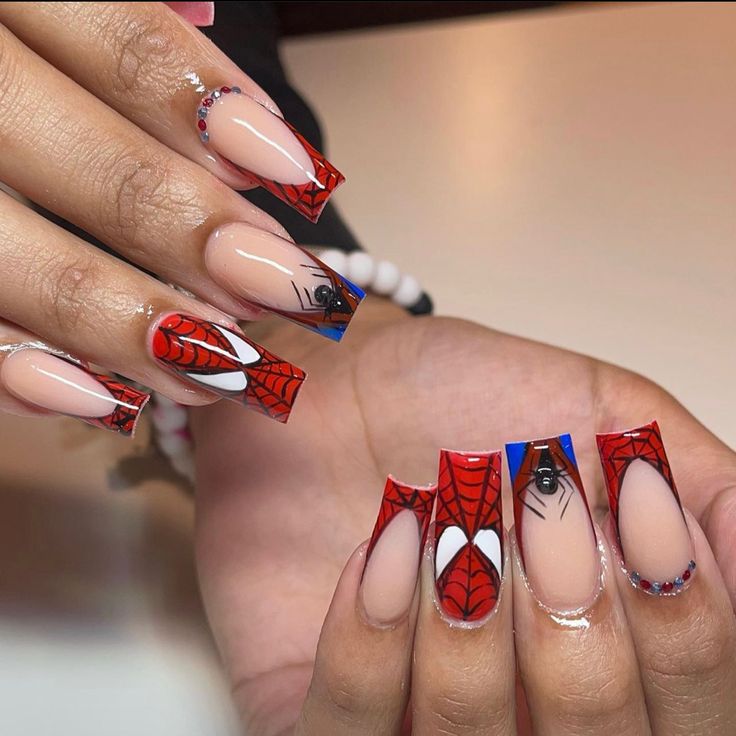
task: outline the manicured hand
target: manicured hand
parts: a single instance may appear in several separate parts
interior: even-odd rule
[[[246,422],[227,405],[193,412],[198,472],[198,565],[208,614],[250,734],[352,734],[400,734],[407,706],[416,734],[729,734],[734,732],[736,557],[736,457],[665,392],[641,377],[588,358],[456,320],[407,317],[390,305],[370,300],[339,351],[299,345],[292,329],[281,326],[269,335],[275,346],[293,351],[313,375],[287,428]],[[366,540],[371,536],[387,474],[410,484],[437,482],[439,447],[474,451],[502,448],[506,442],[559,437],[571,433],[576,461],[552,442],[552,466],[541,443],[516,449],[515,488],[501,511],[492,456],[474,453],[485,470],[482,483],[452,455],[453,471],[441,471],[436,525],[421,548],[421,514],[409,509],[389,520],[366,562]],[[617,494],[617,524],[604,514],[608,507],[595,434],[640,427],[657,418],[669,463],[627,455],[631,463]],[[522,504],[520,523],[509,536],[500,530],[497,513],[510,525],[525,473],[549,513],[529,495],[544,521]],[[605,462],[612,468],[630,438],[610,438],[614,452],[601,445]],[[459,518],[457,490],[468,499],[481,492],[485,501]],[[461,559],[477,571],[478,588],[468,592]],[[683,519],[664,474],[671,471],[686,511]],[[641,580],[673,586],[658,592],[641,588]],[[633,453],[645,454],[657,444],[648,436]],[[580,492],[583,485],[596,522],[592,527]],[[527,698],[515,697],[517,669]]]

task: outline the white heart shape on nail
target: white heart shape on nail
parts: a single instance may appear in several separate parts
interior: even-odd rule
[[[452,526],[445,529],[439,538],[437,542],[435,561],[435,574],[437,580],[446,567],[459,551],[468,541],[467,537],[463,530],[457,526]]]
[[[474,537],[473,542],[492,563],[500,576],[502,569],[502,562],[501,543],[498,534],[492,529],[480,529]]]

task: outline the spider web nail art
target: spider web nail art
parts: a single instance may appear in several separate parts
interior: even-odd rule
[[[572,500],[577,493],[581,496],[590,516],[587,500],[574,453],[570,434],[526,442],[508,443],[506,448],[513,491],[516,536],[521,554],[524,560],[523,532],[524,528],[523,520],[526,510],[543,520],[550,518],[563,519]]]
[[[89,372],[118,402],[113,412],[104,417],[96,418],[84,418],[84,420],[91,425],[115,431],[127,436],[132,435],[141,412],[150,398],[149,394],[139,391],[123,383],[103,374]]]
[[[488,614],[495,605],[499,595],[503,561],[503,537],[501,513],[501,452],[481,453],[466,453],[441,450],[440,459],[435,526],[435,568],[437,596],[443,611],[451,617],[467,621],[477,620]]]
[[[282,120],[302,146],[310,158],[314,169],[314,174],[306,184],[296,185],[280,183],[260,176],[236,164],[218,153],[218,156],[222,161],[259,185],[295,209],[311,221],[316,223],[329,198],[334,190],[345,181],[345,177],[288,122]],[[197,112],[196,124],[201,140],[207,144],[211,143],[207,120],[211,108],[222,95],[241,94],[240,88],[236,87],[223,86],[208,93],[200,102]]]
[[[229,399],[240,402],[253,409],[280,422],[286,422],[306,374],[302,370],[272,354],[258,344],[219,325],[183,314],[173,314],[162,320],[156,330],[153,339],[153,354],[160,363]]]
[[[622,432],[599,434],[596,437],[607,489],[610,509],[612,514],[620,548],[624,555],[619,524],[619,513],[621,492],[625,476],[633,461],[643,460],[656,470],[665,481],[675,499],[684,524],[686,523],[680,499],[666,454],[657,422],[653,421],[646,425]],[[664,580],[647,579],[641,571],[627,569],[627,574],[634,585],[651,595],[666,595],[679,593],[691,577],[696,567],[695,560],[690,560],[686,567],[674,579]]]
[[[420,548],[423,548],[426,539],[436,492],[436,486],[426,487],[419,487],[399,482],[390,476],[387,479],[378,516],[373,531],[366,554],[366,563],[369,558],[380,536],[394,517],[401,512],[407,510],[413,511],[417,519],[420,531]]]
[[[647,425],[623,432],[604,434],[598,434],[596,438],[605,478],[611,512],[618,532],[618,515],[620,492],[625,474],[632,461],[639,459],[647,462],[659,472],[670,488],[681,510],[680,500],[665,452],[657,422],[654,421]]]

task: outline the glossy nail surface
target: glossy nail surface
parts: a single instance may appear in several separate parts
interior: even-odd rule
[[[365,294],[361,289],[328,267],[307,251],[271,233],[244,223],[231,223],[218,228],[208,239],[205,252],[205,260],[208,271],[215,281],[232,294],[257,306],[265,308],[309,329],[337,341],[341,339],[354,313]]]
[[[657,423],[652,423],[627,431],[596,435],[607,488],[609,503],[626,571],[634,585],[650,594],[674,594],[683,589],[695,570],[694,549]]]
[[[442,450],[440,456],[435,525],[435,574],[437,598],[442,609],[449,617],[467,621],[480,619],[492,611],[498,599],[503,571],[503,544],[500,452],[472,453]]]
[[[209,92],[201,101],[197,111],[196,124],[201,140],[219,155],[223,162],[254,181],[311,220],[316,222],[330,195],[345,180],[342,175],[288,123],[236,87],[223,86]]]
[[[6,389],[18,399],[49,411],[78,418],[89,424],[126,435],[132,435],[143,408],[150,396],[111,377],[93,372],[69,359],[52,354],[40,349],[28,348],[17,350],[5,358],[0,376]]]
[[[570,435],[565,434],[557,437],[507,444],[506,449],[509,471],[513,489],[515,532],[528,582],[538,599],[547,606],[558,611],[569,611],[585,606],[594,596],[600,582],[600,559],[594,530]]]
[[[366,563],[361,586],[361,593],[364,609],[368,618],[377,623],[389,623],[399,619],[408,612],[415,591],[421,552],[425,541],[432,511],[436,488],[411,486],[388,477],[378,516],[366,554]]]
[[[151,339],[151,350],[154,357],[161,365],[183,377],[224,397],[246,406],[281,422],[286,422],[306,375],[301,369],[277,357],[246,337],[222,326],[188,315],[174,313],[161,318],[154,327]]]

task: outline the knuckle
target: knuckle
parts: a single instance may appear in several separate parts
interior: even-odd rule
[[[98,269],[93,255],[81,252],[72,257],[49,256],[41,268],[36,267],[28,277],[36,282],[27,285],[35,289],[39,306],[44,316],[55,330],[67,332],[76,328],[98,280]]]
[[[491,723],[497,728],[509,719],[509,704],[502,694],[495,696],[490,690],[481,696],[470,687],[463,690],[438,692],[430,696],[428,702],[428,713],[435,729],[440,733],[461,735],[474,734],[488,728]]]
[[[364,682],[354,675],[336,668],[328,667],[323,674],[323,680],[322,684],[323,694],[330,710],[335,714],[338,719],[344,722],[350,722],[358,718],[367,709],[367,689]]]
[[[113,61],[107,72],[110,78],[104,81],[120,96],[134,97],[143,90],[148,88],[150,80],[158,75],[161,69],[167,67],[178,54],[175,41],[157,9],[151,10],[144,7],[134,7],[139,4],[120,4],[116,11],[110,14],[106,34]]]
[[[571,726],[580,725],[600,725],[609,724],[625,717],[635,703],[639,690],[639,682],[633,671],[612,671],[608,668],[590,669],[586,674],[579,677],[566,679],[564,686],[557,682],[555,687],[550,686],[546,699],[552,712],[556,712],[559,720]]]
[[[141,228],[151,229],[162,214],[176,210],[173,184],[174,178],[171,168],[164,157],[139,155],[129,151],[123,151],[100,162],[96,168],[99,181],[92,186],[102,193],[98,200],[101,211],[97,220],[101,224],[103,240],[114,242],[126,241],[128,255],[135,258],[135,250]]]
[[[688,631],[681,632],[680,641],[687,641],[689,645],[682,647],[672,647],[671,642],[663,642],[661,646],[654,646],[646,667],[649,677],[658,683],[660,687],[677,691],[681,686],[687,688],[692,680],[703,682],[719,678],[732,666],[736,645],[733,629],[726,621],[722,627],[715,621],[706,621],[699,616]]]

